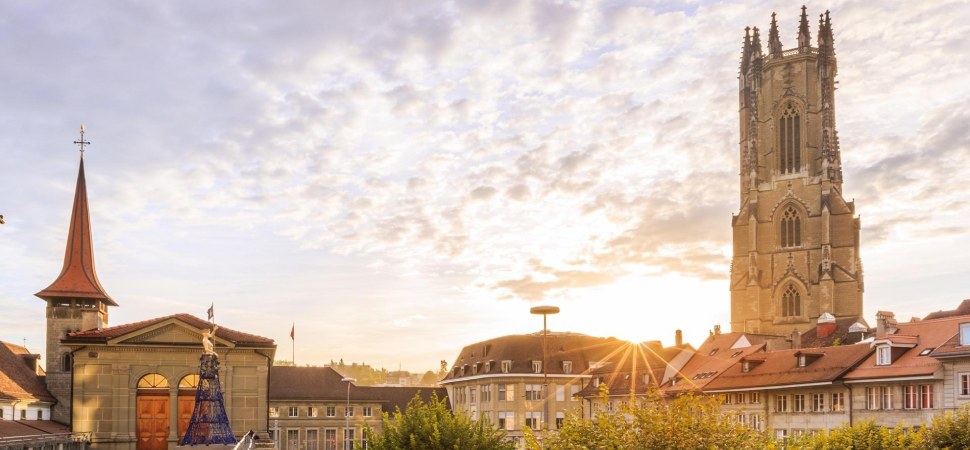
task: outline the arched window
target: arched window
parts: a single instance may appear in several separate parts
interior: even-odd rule
[[[61,358],[61,372],[70,372],[73,367],[73,358],[71,353],[64,353]]]
[[[785,317],[801,316],[800,307],[800,294],[793,284],[789,284],[783,293],[781,302],[782,304],[782,316]]]
[[[165,389],[169,388],[169,383],[167,379],[163,376],[159,374],[152,373],[144,376],[138,381],[137,388],[140,389]]]
[[[800,169],[800,118],[797,110],[793,104],[789,103],[783,112],[779,121],[779,169],[782,174],[797,173]]]
[[[189,389],[193,390],[197,388],[199,381],[199,374],[190,374],[183,377],[179,382],[179,389]]]
[[[780,225],[780,239],[781,247],[785,248],[801,246],[801,226],[799,213],[794,206],[789,206],[783,214]]]

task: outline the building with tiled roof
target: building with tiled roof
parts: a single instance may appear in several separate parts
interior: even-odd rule
[[[602,409],[613,410],[617,401],[623,402],[631,397],[645,398],[650,394],[656,394],[660,392],[661,387],[673,377],[680,373],[680,369],[687,363],[696,352],[694,348],[680,341],[679,329],[675,346],[664,347],[660,341],[651,341],[629,346],[621,353],[590,370],[591,381],[574,396],[585,401],[583,405],[583,416],[589,418]]]
[[[202,336],[215,326],[211,323],[188,314],[175,314],[122,325],[108,326],[108,306],[119,306],[106,292],[96,273],[83,155],[79,169],[62,271],[50,285],[36,294],[47,303],[47,332],[46,397],[35,399],[37,405],[53,405],[50,418],[89,438],[93,448],[111,450],[172,450],[186,429],[195,404],[195,391],[199,381],[199,361],[203,351]],[[269,376],[276,348],[273,340],[220,326],[211,339],[221,364],[220,379],[226,408],[232,428],[239,436],[250,430],[268,430],[267,399]]]
[[[418,394],[427,402],[433,394],[442,399],[447,396],[445,389],[383,386],[357,386],[354,381],[344,381],[345,377],[330,367],[307,367],[275,366],[271,368],[269,394],[269,414],[273,435],[278,435],[278,449],[283,450],[295,450],[311,448],[334,450],[345,448],[347,442],[360,442],[364,438],[363,429],[368,426],[380,432],[382,428],[382,413],[393,414],[396,410],[405,411],[409,402]]]
[[[539,333],[503,336],[465,346],[456,359],[451,369],[441,383],[447,390],[453,409],[477,418],[485,419],[508,431],[513,440],[521,439],[525,425],[535,429],[543,428],[545,410],[549,416],[548,427],[554,429],[569,410],[581,406],[581,401],[573,396],[589,384],[592,378],[591,371],[617,359],[635,344],[613,338],[604,338],[575,333],[551,332],[547,335],[545,372],[543,365],[543,335]],[[548,396],[543,395],[543,380],[548,378]]]
[[[50,420],[50,410],[56,400],[49,392],[43,382],[43,370],[39,364],[40,355],[30,353],[26,348],[13,344],[0,341],[0,420]]]
[[[875,352],[844,376],[844,382],[852,388],[853,395],[854,415],[859,419],[871,419],[881,425],[892,426],[902,422],[911,425],[927,424],[940,412],[970,401],[970,355],[965,354],[960,342],[961,330],[967,331],[965,345],[970,345],[970,315],[929,315],[930,319],[898,324],[891,313],[881,312],[877,316],[877,334],[870,344]],[[961,380],[967,383],[966,389],[961,384]]]
[[[752,353],[743,357],[712,379],[704,388],[704,392],[721,396],[724,404],[723,412],[737,416],[738,420],[757,429],[771,428],[779,438],[809,431],[835,428],[849,421],[848,407],[849,389],[839,381],[841,376],[853,368],[873,351],[867,344],[851,345]]]

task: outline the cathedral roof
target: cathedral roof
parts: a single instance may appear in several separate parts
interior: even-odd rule
[[[118,306],[105,291],[98,279],[95,269],[93,253],[93,244],[90,223],[84,168],[83,156],[80,162],[72,213],[62,271],[55,281],[49,286],[35,295],[46,300],[61,298],[83,298],[100,300],[112,306]]]
[[[174,319],[199,329],[207,329],[212,326],[209,322],[189,314],[182,313],[100,329],[72,332],[65,337],[64,342],[69,343],[76,343],[91,342],[104,343],[110,340]],[[230,341],[237,345],[276,345],[272,339],[245,333],[220,326],[215,333],[216,337]]]
[[[55,399],[48,391],[38,374],[38,370],[29,365],[31,360],[35,364],[39,356],[30,353],[26,348],[13,344],[0,341],[0,399],[17,400],[37,400],[54,403]]]

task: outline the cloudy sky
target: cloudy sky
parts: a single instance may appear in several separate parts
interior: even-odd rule
[[[44,303],[32,295],[47,286],[60,271],[78,162],[77,127],[85,123],[91,145],[85,154],[98,272],[103,285],[121,307],[111,309],[111,325],[187,311],[201,317],[212,301],[221,325],[276,339],[279,359],[291,359],[290,326],[296,322],[296,362],[320,364],[335,358],[421,372],[455,358],[461,346],[499,335],[537,331],[542,325],[529,306],[557,304],[563,312],[549,319],[551,329],[670,343],[677,328],[696,346],[715,324],[729,325],[730,216],[737,211],[737,71],[744,26],[766,27],[777,10],[783,45],[794,46],[800,4],[788,2],[568,1],[408,1],[204,2],[2,2],[0,19],[0,212],[8,222],[0,227],[0,338],[43,352]],[[902,318],[954,307],[970,294],[970,11],[968,2],[842,1],[808,4],[813,38],[819,13],[831,8],[839,67],[838,120],[843,153],[846,197],[856,199],[862,223],[866,318],[883,308]]]

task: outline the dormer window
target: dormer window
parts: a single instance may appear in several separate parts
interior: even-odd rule
[[[960,326],[960,345],[965,346],[970,346],[970,323],[961,323]]]
[[[562,369],[564,374],[571,374],[572,372],[572,362],[570,361],[563,361],[562,364]]]
[[[478,372],[478,365],[477,363],[473,365],[472,366],[472,375],[476,375]]]
[[[494,361],[489,361],[485,363],[485,372],[490,372]]]
[[[501,363],[501,372],[504,373],[509,373],[511,369],[512,364],[512,360],[503,360]]]
[[[891,355],[891,347],[887,345],[877,347],[876,352],[876,365],[883,366],[890,365],[892,360]]]
[[[795,354],[797,361],[797,367],[805,367],[811,364],[824,355],[824,353],[818,352],[810,352],[800,351]]]
[[[750,362],[746,360],[744,361],[742,361],[741,368],[742,372],[744,373],[748,373],[750,370]]]
[[[534,360],[532,362],[532,366],[533,372],[537,374],[542,373],[542,361]]]

